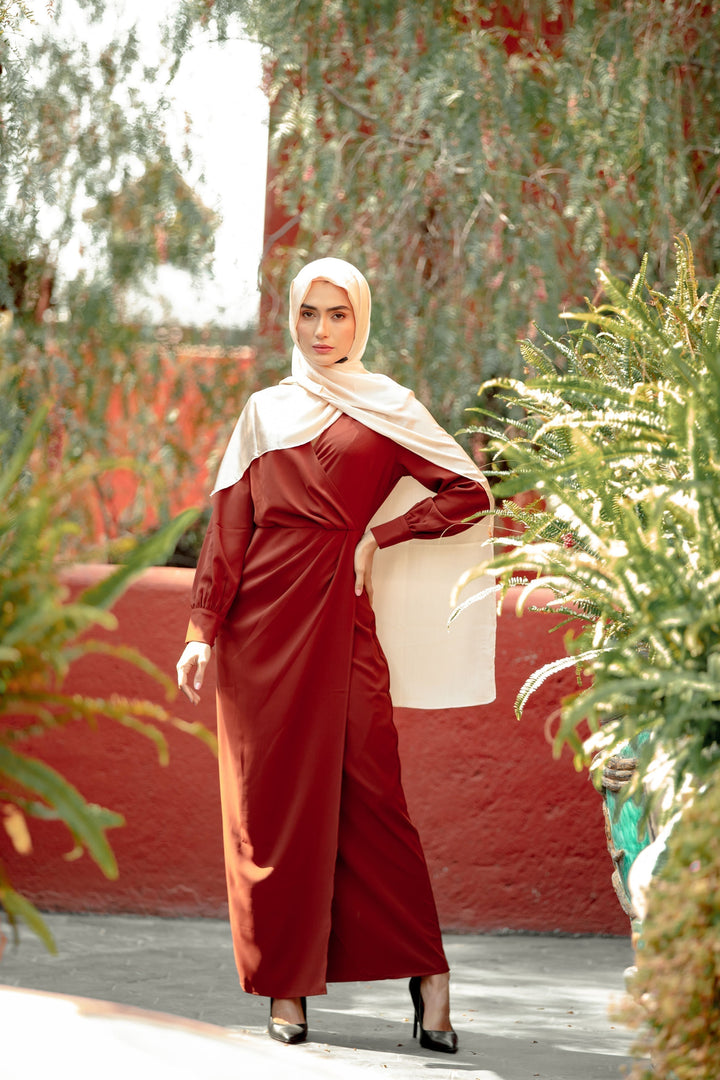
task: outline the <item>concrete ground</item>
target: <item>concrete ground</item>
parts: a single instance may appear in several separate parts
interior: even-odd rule
[[[461,1044],[457,1056],[426,1052],[412,1038],[412,1014],[405,981],[331,985],[327,997],[308,999],[309,1039],[305,1045],[283,1048],[266,1037],[268,1000],[242,994],[238,986],[227,922],[209,919],[166,919],[151,917],[53,914],[45,916],[60,950],[55,958],[25,929],[18,947],[9,943],[0,962],[0,990],[22,988],[105,1001],[185,1018],[185,1025],[169,1020],[178,1061],[163,1072],[157,1034],[154,1061],[138,1056],[138,1034],[125,1035],[122,1054],[102,1029],[105,1060],[86,1072],[107,1079],[121,1074],[131,1080],[196,1077],[201,1080],[257,1075],[262,1077],[349,1076],[374,1070],[401,1080],[425,1076],[438,1080],[607,1080],[619,1077],[630,1062],[631,1034],[609,1016],[608,1007],[623,996],[623,970],[633,962],[629,939],[535,935],[446,935],[445,943],[452,970],[452,1016]],[[76,1036],[65,1020],[57,1037],[42,1009],[60,1006],[53,998],[7,992],[0,999],[0,1073],[6,1079],[85,1079],[79,1045],[101,1030],[86,1021]],[[217,1060],[204,1049],[195,1067],[190,1035],[216,1038]],[[133,1065],[124,1064],[129,1041],[133,1043]],[[230,1040],[235,1056],[219,1064]],[[38,1062],[52,1057],[51,1072]],[[86,1004],[77,1011],[100,1014]]]

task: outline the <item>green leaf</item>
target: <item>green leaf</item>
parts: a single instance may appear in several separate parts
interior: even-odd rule
[[[106,877],[113,879],[118,875],[117,862],[105,834],[111,812],[100,808],[95,808],[84,799],[77,789],[56,771],[37,759],[26,756],[0,745],[0,773],[42,799],[55,808],[77,843],[85,847]],[[121,815],[112,815],[112,826],[123,824]]]
[[[532,673],[524,682],[518,693],[515,704],[516,718],[521,719],[523,710],[530,696],[549,678],[568,668],[580,666],[588,661],[596,659],[601,650],[589,650],[583,653],[564,657],[544,665]]]
[[[127,560],[119,569],[99,583],[83,591],[78,598],[81,603],[102,608],[110,607],[122,594],[132,579],[149,566],[163,563],[175,546],[179,538],[197,518],[201,511],[193,508],[183,512],[153,535],[136,546]]]
[[[0,506],[6,501],[10,492],[23,472],[37,441],[38,435],[41,430],[49,412],[49,406],[43,406],[37,410],[31,418],[24,431],[17,447],[0,474]]]
[[[14,928],[20,918],[42,942],[50,953],[57,954],[57,947],[52,934],[37,908],[5,881],[0,881],[0,904],[5,910],[11,924]]]

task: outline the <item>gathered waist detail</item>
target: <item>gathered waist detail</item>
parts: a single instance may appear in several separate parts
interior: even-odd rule
[[[366,527],[350,527],[342,528],[338,526],[308,523],[301,525],[287,525],[279,524],[267,525],[255,524],[255,529],[270,530],[275,530],[279,529],[291,531],[303,531],[307,530],[346,533],[363,533]]]

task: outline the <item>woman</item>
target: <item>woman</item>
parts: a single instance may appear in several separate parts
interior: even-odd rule
[[[374,627],[372,572],[375,551],[402,547],[405,540],[450,537],[467,529],[467,519],[491,508],[489,489],[477,467],[407,390],[382,375],[368,373],[361,362],[370,326],[370,291],[362,274],[341,259],[321,259],[304,267],[290,288],[290,329],[294,342],[291,378],[250,397],[228,446],[213,494],[213,514],[196,572],[187,645],[178,664],[178,684],[196,704],[212,646],[216,653],[220,776],[230,916],[236,960],[243,989],[270,997],[269,1034],[283,1043],[301,1042],[307,1034],[306,997],[326,993],[326,982],[411,977],[410,988],[423,1047],[453,1054],[458,1046],[449,1016],[449,975],[424,856],[402,792],[387,665]],[[405,514],[367,526],[401,478],[410,476],[430,491]],[[448,589],[443,588],[446,623]]]

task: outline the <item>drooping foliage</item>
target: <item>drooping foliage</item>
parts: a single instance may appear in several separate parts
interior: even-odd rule
[[[489,376],[521,373],[517,339],[535,335],[535,323],[558,335],[557,311],[582,302],[593,268],[608,260],[617,275],[632,275],[643,251],[651,251],[647,279],[661,290],[670,285],[674,236],[690,234],[701,280],[717,274],[720,245],[717,217],[720,91],[717,58],[720,12],[717,5],[690,0],[667,3],[592,3],[587,0],[529,0],[511,5],[442,0],[419,4],[367,3],[348,0],[278,0],[270,5],[249,0],[185,0],[174,28],[173,45],[180,56],[198,23],[222,38],[240,25],[266,48],[267,91],[271,102],[271,231],[263,267],[267,332],[282,326],[287,279],[307,257],[333,253],[358,261],[374,287],[373,361],[414,388],[444,421],[456,426],[477,385]]]
[[[131,29],[125,38],[92,47],[66,36],[54,23],[32,33],[27,24],[0,38],[3,125],[0,131],[0,225],[0,305],[21,318],[58,309],[64,321],[79,318],[79,299],[92,305],[103,292],[109,315],[121,315],[125,288],[169,257],[197,273],[207,267],[213,245],[213,216],[179,179],[180,166],[168,147],[163,117],[166,101],[160,90],[160,71],[143,63],[136,31]],[[75,284],[56,281],[59,256],[72,243],[86,246],[94,258],[83,260],[93,268],[84,272]],[[156,82],[154,95],[146,88]]]
[[[157,681],[168,704],[177,692],[170,679],[137,650],[92,637],[93,629],[113,630],[117,621],[109,609],[133,577],[150,564],[163,559],[198,513],[190,509],[127,555],[124,564],[96,585],[72,600],[59,574],[58,561],[66,531],[74,529],[64,512],[81,467],[48,478],[33,458],[43,451],[38,437],[48,411],[41,409],[24,425],[13,453],[0,469],[0,827],[19,854],[32,857],[32,824],[35,819],[58,821],[68,829],[76,855],[87,852],[107,877],[117,877],[118,867],[106,830],[124,824],[121,815],[88,802],[79,791],[42,759],[42,735],[71,724],[84,723],[93,728],[105,718],[153,740],[161,762],[167,761],[167,743],[161,727],[168,725],[198,736],[214,749],[214,738],[203,726],[178,719],[167,706],[148,700],[130,700],[109,691],[103,699],[68,693],[63,684],[71,665],[83,656],[105,654],[139,667]],[[0,859],[0,907],[14,929],[22,919],[52,948],[52,938],[36,908],[10,880],[6,866]],[[3,938],[0,918],[0,953]]]
[[[184,159],[176,159],[166,139],[164,77],[159,61],[150,67],[133,28],[121,40],[102,35],[102,0],[77,0],[94,22],[87,41],[70,36],[52,16],[42,31],[18,5],[6,5],[0,13],[0,313],[1,360],[9,376],[3,387],[13,397],[0,406],[11,418],[9,437],[0,446],[0,460],[8,460],[23,422],[46,399],[54,403],[42,434],[52,463],[82,464],[89,479],[87,489],[68,509],[77,517],[84,502],[85,549],[90,538],[117,539],[168,521],[178,507],[178,494],[202,465],[198,454],[213,450],[203,444],[189,454],[188,411],[198,428],[238,411],[238,402],[217,398],[216,380],[235,386],[239,377],[237,355],[213,355],[204,362],[178,356],[172,334],[142,314],[142,295],[157,268],[166,263],[198,275],[207,271],[212,259],[216,219],[182,177]],[[125,457],[124,498],[118,499],[118,477],[109,471],[110,458]]]

